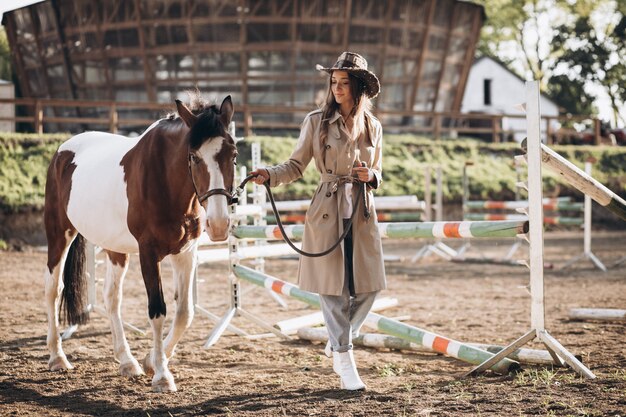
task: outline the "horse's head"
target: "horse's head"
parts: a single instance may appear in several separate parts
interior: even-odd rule
[[[210,238],[215,241],[227,239],[229,224],[228,206],[233,188],[235,159],[237,152],[234,140],[228,133],[228,127],[231,121],[234,111],[230,95],[223,100],[219,109],[214,105],[205,107],[196,115],[180,101],[176,100],[177,109],[180,116],[189,129],[187,137],[189,153],[189,166],[190,178],[195,190],[196,195],[206,212],[206,222],[205,227]]]

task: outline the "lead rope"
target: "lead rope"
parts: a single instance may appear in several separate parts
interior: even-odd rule
[[[301,255],[309,257],[319,257],[324,256],[332,252],[345,238],[350,231],[357,211],[358,204],[354,204],[352,213],[348,223],[339,239],[328,249],[324,251],[315,253],[303,251],[294,245],[285,232],[279,213],[276,207],[275,201],[269,185],[266,180],[263,184],[265,187],[268,194],[272,209],[276,218],[277,224],[285,242],[296,252]],[[254,175],[248,175],[241,183],[237,189],[237,194],[242,192],[247,182],[256,176]],[[356,201],[358,202],[364,192],[365,187],[365,183],[359,182],[360,184]],[[369,211],[367,207],[365,207],[367,218],[369,217]]]

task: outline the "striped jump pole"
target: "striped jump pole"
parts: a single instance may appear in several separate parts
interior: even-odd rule
[[[544,144],[540,144],[541,150],[541,162],[553,171],[560,175],[571,185],[590,197],[601,205],[605,207],[626,222],[626,201],[572,163]],[[522,141],[522,149],[527,150],[527,140]]]
[[[352,340],[353,344],[363,346],[375,348],[421,352],[426,352],[433,353],[432,349],[427,348],[421,345],[393,336],[383,334],[371,333],[366,333],[360,335]],[[521,363],[530,364],[553,364],[552,358],[548,352],[544,350],[528,349],[518,349],[510,354],[508,358]],[[316,328],[304,327],[297,330],[297,335],[300,339],[312,341],[327,342],[328,338],[328,334],[325,328]],[[471,343],[470,345],[494,353],[498,353],[504,347],[495,345]]]
[[[469,209],[506,209],[511,210],[520,209],[524,209],[528,207],[528,200],[508,201],[473,201],[467,201],[465,206]],[[547,198],[542,200],[544,210],[557,211],[555,210],[583,211],[583,204],[569,201],[569,197],[563,198]]]
[[[489,359],[495,355],[486,351],[403,323],[395,320],[390,319],[376,313],[369,313],[365,323],[383,332],[431,349],[436,352],[441,353],[472,364],[479,364]],[[259,286],[267,288],[283,295],[297,299],[315,307],[320,308],[319,295],[299,289],[297,286],[241,265],[233,265],[233,272],[239,278]],[[489,368],[497,373],[505,374],[519,369],[519,363],[504,358]]]
[[[377,220],[380,222],[414,222],[422,220],[422,216],[420,212],[377,212]],[[285,214],[280,216],[282,223],[304,223],[307,214],[299,213],[297,214]],[[276,223],[276,215],[268,215],[263,218],[269,223]]]
[[[403,196],[374,196],[374,204],[377,210],[398,210],[400,211],[413,210],[426,211],[426,202],[418,200],[417,196],[411,195],[407,195]],[[275,203],[278,211],[307,211],[310,205],[310,200],[292,200],[290,201],[276,201]],[[268,202],[262,207],[271,212],[272,208]]]
[[[528,221],[524,220],[517,221],[473,221],[451,222],[378,223],[379,231],[382,238],[501,238],[514,237],[528,232]],[[278,226],[236,226],[233,231],[235,237],[241,239],[245,238],[254,239],[282,239],[282,235]],[[285,232],[290,239],[302,239],[304,225],[285,226]]]
[[[528,219],[527,215],[517,214],[500,214],[478,213],[467,213],[465,216],[467,220],[474,221],[492,221],[509,220],[522,221]],[[583,224],[583,218],[558,216],[554,217],[550,216],[544,216],[543,220],[545,224],[574,226]]]

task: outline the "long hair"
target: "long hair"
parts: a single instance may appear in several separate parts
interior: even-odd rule
[[[355,104],[350,114],[353,118],[353,127],[352,138],[357,139],[365,132],[370,133],[369,119],[368,115],[371,114],[371,102],[369,98],[365,93],[365,83],[359,78],[348,72],[351,93],[354,100]],[[328,82],[328,88],[325,102],[322,108],[322,119],[320,135],[320,144],[323,153],[324,151],[328,136],[329,120],[335,112],[339,110],[339,105],[335,100],[332,90],[332,72]]]

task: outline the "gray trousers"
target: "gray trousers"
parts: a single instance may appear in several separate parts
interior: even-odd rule
[[[345,352],[352,349],[352,338],[357,337],[362,326],[374,302],[378,292],[372,292],[355,294],[354,287],[352,244],[352,233],[349,233],[344,241],[344,257],[345,277],[342,295],[338,296],[328,295],[320,295],[320,302],[322,311],[328,332],[332,350],[336,352]],[[344,227],[346,224],[346,220],[344,220]]]

